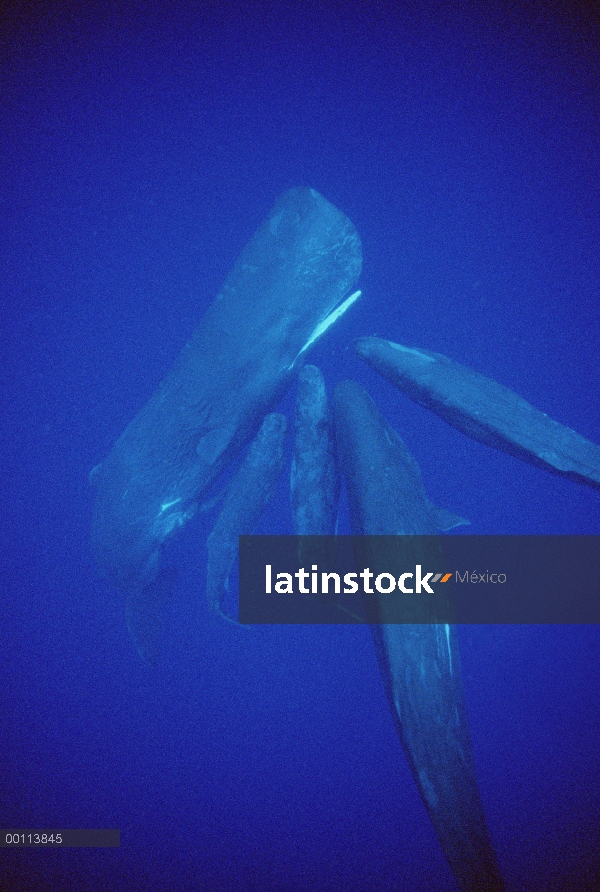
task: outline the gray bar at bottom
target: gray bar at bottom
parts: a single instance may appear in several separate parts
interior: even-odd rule
[[[0,848],[21,848],[28,847],[41,849],[79,847],[120,847],[120,830],[115,829],[3,829],[0,832]]]

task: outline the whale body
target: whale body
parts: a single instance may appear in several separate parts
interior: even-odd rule
[[[353,345],[357,354],[384,377],[418,403],[432,411],[458,430],[476,440],[550,472],[600,490],[600,447],[569,428],[550,418],[507,387],[438,353],[407,347],[376,337],[359,338]]]
[[[109,455],[90,475],[96,491],[92,528],[92,548],[99,571],[125,594],[129,626],[141,655],[148,660],[156,642],[142,640],[157,625],[147,614],[163,603],[167,580],[160,561],[162,545],[195,515],[203,492],[255,436],[263,420],[283,395],[306,350],[361,293],[348,294],[361,272],[361,242],[350,220],[314,190],[301,188],[285,191],[245,248],[196,331],[157,390],[117,440]]]
[[[385,623],[385,607],[377,624],[371,626],[378,661],[393,719],[416,783],[443,850],[463,892],[502,892],[504,887],[488,831],[475,774],[460,669],[460,662],[454,626],[436,623]],[[334,406],[337,444],[348,495],[352,532],[356,536],[401,536],[410,541],[465,522],[433,505],[427,497],[418,465],[399,435],[387,423],[368,394],[355,382],[344,381],[335,389]]]

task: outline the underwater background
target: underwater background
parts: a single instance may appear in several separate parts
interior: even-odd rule
[[[560,422],[600,443],[600,13],[596,3],[181,3],[5,3],[0,18],[0,278],[2,350],[0,653],[0,828],[120,828],[121,848],[0,851],[0,891],[285,890],[446,892],[456,887],[406,763],[388,708],[368,628],[352,626],[237,628],[208,611],[205,596],[206,540],[216,512],[196,517],[167,548],[180,574],[167,611],[161,657],[154,671],[142,663],[127,635],[121,596],[97,575],[89,545],[93,493],[87,478],[169,369],[245,244],[285,188],[311,185],[349,216],[363,243],[362,297],[308,354],[332,386],[347,376],[363,384],[415,454],[431,501],[470,520],[472,534],[600,534],[600,495],[469,440],[381,380],[347,348],[354,337],[371,334],[445,354],[499,381]],[[600,632],[596,626],[471,626],[458,629],[468,714],[481,795],[508,891],[600,889]],[[288,467],[258,531],[291,533]],[[280,408],[292,418],[294,388]]]

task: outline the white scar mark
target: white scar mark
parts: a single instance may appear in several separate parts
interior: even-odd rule
[[[181,497],[162,504],[153,525],[153,536],[162,542],[171,535],[174,531],[182,526],[197,513],[198,507],[197,503],[189,504],[185,510],[178,509],[174,510],[170,510],[184,501]]]
[[[415,348],[411,348],[400,345],[395,343],[389,342],[394,348],[401,352],[406,353],[413,355],[422,360],[428,362],[436,362],[435,358],[428,355]]]
[[[452,660],[452,656],[450,644],[450,628],[449,624],[445,624],[444,626],[446,637],[447,646],[448,652],[449,664],[450,674],[453,675]]]
[[[361,295],[361,291],[357,290],[339,305],[318,324],[305,344],[299,352],[294,361],[289,367],[291,369],[297,360],[317,339],[321,337],[330,326],[340,318]]]
[[[181,498],[179,498],[172,501],[163,503],[160,509],[159,516],[173,506],[181,502]]]

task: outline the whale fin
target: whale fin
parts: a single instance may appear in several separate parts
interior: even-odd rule
[[[459,526],[470,525],[470,521],[452,513],[445,509],[434,506],[436,523],[437,528],[441,531],[446,532]]]
[[[155,579],[141,590],[137,590],[129,594],[125,603],[126,619],[129,632],[140,656],[148,665],[155,667],[157,663],[165,608],[169,600],[178,574],[173,567],[161,569]]]

